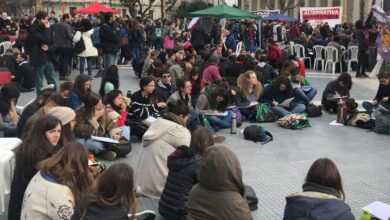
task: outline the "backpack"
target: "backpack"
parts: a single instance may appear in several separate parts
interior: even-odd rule
[[[375,124],[374,131],[381,134],[390,134],[390,114],[383,111],[379,109],[378,108],[375,112]]]
[[[278,120],[279,127],[280,126],[284,128],[296,130],[294,129],[302,129],[307,127],[311,127],[310,121],[304,115],[295,113],[296,114],[291,114],[283,117]]]
[[[97,28],[96,26],[91,36],[91,39],[92,43],[95,48],[101,48],[102,46],[102,42],[100,36],[100,30],[101,26],[98,26]]]
[[[273,140],[273,135],[269,132],[263,127],[258,125],[252,125],[245,127],[243,131],[244,137],[245,139],[254,141],[255,143],[257,142],[261,142],[261,144],[265,144]]]
[[[320,117],[322,114],[322,107],[314,105],[315,104],[310,104],[306,106],[306,109],[308,117]]]
[[[268,104],[260,104],[257,108],[257,110],[249,117],[255,122],[263,123],[266,122],[273,122],[277,120],[279,118]]]
[[[254,190],[251,186],[245,185],[244,186],[244,195],[248,204],[250,210],[253,211],[257,209],[258,209],[258,198]]]
[[[128,116],[125,123],[125,124],[131,128],[131,134],[137,137],[139,139],[137,140],[142,140],[142,138],[145,133],[148,129],[148,128],[141,120],[137,119],[130,119]]]
[[[157,38],[161,38],[162,36],[162,29],[161,28],[157,28],[156,27],[155,32]]]
[[[124,138],[121,138],[118,144],[108,144],[108,146],[109,150],[113,151],[118,155],[116,156],[122,157],[126,157],[127,154],[131,152],[132,148],[132,146],[130,142]]]

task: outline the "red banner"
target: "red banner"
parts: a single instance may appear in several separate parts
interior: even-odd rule
[[[312,10],[306,10],[302,11],[302,16],[303,20],[320,20],[335,19],[339,19],[340,17],[341,11],[340,13],[340,8],[333,8],[331,9]]]

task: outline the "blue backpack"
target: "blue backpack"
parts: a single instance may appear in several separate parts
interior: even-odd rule
[[[94,47],[97,48],[101,48],[102,46],[100,35],[100,26],[99,26],[95,28],[91,36],[91,40]]]

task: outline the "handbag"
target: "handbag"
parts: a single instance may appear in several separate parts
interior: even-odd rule
[[[118,157],[126,157],[127,154],[131,152],[132,148],[132,146],[130,142],[124,138],[121,138],[118,144],[108,144],[108,149],[116,153]]]
[[[257,209],[258,209],[258,199],[256,194],[254,190],[251,186],[245,185],[244,186],[244,195],[248,204],[250,210],[253,211]]]
[[[228,111],[235,114],[236,116],[237,126],[239,127],[242,123],[242,115],[238,107],[236,106],[231,106],[227,108]]]
[[[294,130],[298,129],[302,129],[307,127],[311,127],[311,124],[309,119],[304,116],[305,115],[294,113],[296,114],[291,114],[283,117],[278,120],[278,123],[281,127]]]
[[[257,108],[255,113],[255,122],[263,123],[266,122],[273,122],[277,120],[278,118],[278,117],[273,111],[268,104],[260,104]]]
[[[86,48],[84,41],[82,36],[81,36],[79,41],[74,44],[73,52],[77,54],[79,54],[83,52]]]

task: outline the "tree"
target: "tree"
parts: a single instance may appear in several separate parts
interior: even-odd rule
[[[164,17],[163,15],[165,15],[165,13],[172,13],[172,11],[175,6],[177,2],[177,0],[165,0],[165,1],[166,7],[165,12],[162,6],[162,9],[161,7],[162,15],[162,17]],[[163,2],[164,0],[160,0]]]
[[[364,21],[365,6],[365,0],[360,0],[360,4],[359,19],[363,21]]]
[[[134,10],[138,2],[138,0],[120,0],[121,4],[129,9],[129,12],[132,17],[135,18],[136,16],[135,10]]]
[[[298,3],[294,4],[295,1],[293,0],[277,0],[279,4],[279,9],[281,14],[283,14],[288,11],[291,10],[296,9],[294,8],[301,6],[299,5],[305,1],[303,0],[298,0]],[[275,7],[275,3],[274,5],[268,4],[267,7],[272,10],[276,9]]]
[[[137,0],[137,3],[139,7],[139,11],[138,14],[142,16],[140,17],[146,17],[146,16],[148,12],[152,7],[156,0],[148,0],[148,3],[144,9],[143,5],[144,7],[143,2],[143,0]]]
[[[208,8],[213,6],[213,5],[209,3],[202,0],[195,0],[190,2],[186,1],[182,2],[175,12],[174,17],[180,18],[184,18],[187,14],[191,12]]]

